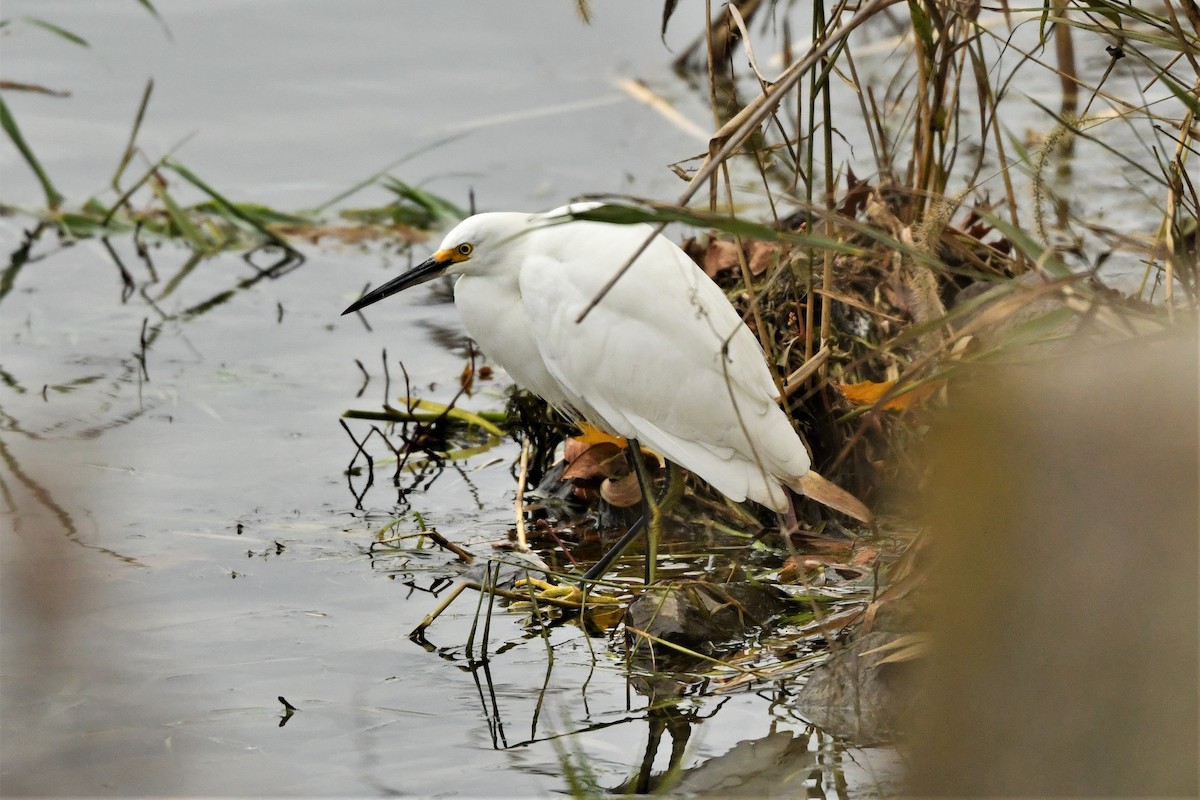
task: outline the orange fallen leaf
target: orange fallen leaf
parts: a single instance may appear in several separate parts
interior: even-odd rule
[[[881,382],[865,381],[853,384],[834,383],[835,385],[851,403],[861,406],[873,406],[898,383],[891,380]],[[940,387],[935,381],[916,386],[890,398],[881,406],[885,410],[903,410],[922,402]]]

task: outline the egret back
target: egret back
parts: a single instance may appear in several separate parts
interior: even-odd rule
[[[576,221],[537,227],[527,234],[518,277],[518,292],[531,340],[556,390],[589,421],[613,433],[638,440],[700,476],[732,500],[752,499],[782,512],[789,502],[780,482],[794,486],[809,469],[808,452],[775,400],[777,390],[758,342],[721,291],[678,246],[659,235],[582,323],[575,322],[584,309],[652,232],[648,225],[623,226]],[[509,365],[480,338],[480,345],[508,369]]]

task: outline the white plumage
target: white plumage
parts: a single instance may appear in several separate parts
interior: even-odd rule
[[[804,493],[811,463],[805,446],[776,402],[777,391],[759,343],[722,292],[676,244],[658,235],[582,323],[575,321],[601,289],[652,233],[647,225],[620,225],[565,219],[570,210],[588,206],[568,206],[542,214],[499,212],[474,215],[450,230],[433,258],[362,297],[347,313],[441,274],[456,275],[454,299],[466,328],[487,356],[505,369],[519,385],[539,395],[568,415],[579,417],[608,432],[632,439],[690,470],[736,502],[748,498],[781,512],[789,507],[783,484]]]

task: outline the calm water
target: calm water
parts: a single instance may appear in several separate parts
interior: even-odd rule
[[[47,235],[16,277],[0,318],[3,476],[3,780],[5,791],[59,794],[308,794],[526,795],[564,792],[563,759],[588,764],[602,787],[618,788],[637,772],[656,720],[600,640],[589,645],[573,628],[555,629],[550,667],[543,639],[526,637],[518,617],[496,615],[488,671],[463,669],[474,596],[467,595],[431,628],[432,653],[405,636],[439,601],[429,592],[459,571],[453,559],[434,549],[380,557],[367,549],[398,500],[383,475],[359,513],[343,472],[355,452],[337,420],[347,407],[376,408],[383,397],[381,350],[403,361],[419,394],[447,400],[464,361],[454,308],[433,292],[408,292],[371,317],[375,330],[337,314],[365,286],[394,273],[408,257],[381,247],[305,246],[301,268],[271,280],[238,256],[222,256],[185,273],[188,251],[167,243],[140,256],[129,239],[61,246]],[[71,92],[69,99],[10,92],[4,97],[60,190],[73,202],[104,191],[120,154],[147,77],[156,86],[140,142],[151,159],[177,147],[177,158],[228,196],[287,209],[312,207],[401,158],[394,174],[465,205],[471,189],[480,208],[547,209],[580,192],[614,191],[670,199],[683,185],[664,166],[704,151],[704,143],[617,87],[620,79],[643,79],[703,129],[711,123],[703,99],[671,75],[654,3],[595,3],[591,26],[581,24],[571,3],[480,4],[220,2],[159,4],[171,37],[135,2],[8,1],[5,17],[37,16],[86,37],[86,49],[22,23],[1,32],[4,78]],[[799,742],[802,793],[844,773],[852,794],[874,794],[896,776],[888,752],[839,751],[819,736],[805,742],[807,724],[766,691],[685,701],[678,713],[695,718],[682,767],[711,763],[747,740]],[[482,552],[504,537],[512,519],[514,447],[505,445],[441,476],[409,501],[443,535]],[[38,187],[7,140],[0,146],[4,202],[37,207]],[[682,2],[667,42],[677,53],[700,28],[702,5]],[[0,246],[15,251],[28,218],[0,218]],[[123,303],[116,256],[146,288]],[[467,405],[498,408],[503,386],[497,383]],[[301,710],[281,727],[280,694]],[[387,201],[376,189],[348,202],[367,206]],[[670,736],[665,735],[654,769],[667,768]],[[373,376],[361,400],[359,359]],[[155,335],[143,351],[143,325]]]

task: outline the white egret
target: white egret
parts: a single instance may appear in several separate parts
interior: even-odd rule
[[[498,212],[476,214],[454,227],[429,259],[369,292],[346,309],[345,314],[442,275],[455,275],[454,300],[466,329],[488,357],[504,368],[518,385],[539,395],[563,414],[645,446],[698,475],[733,501],[753,500],[781,513],[791,509],[786,487],[866,522],[870,514],[857,500],[810,470],[810,454],[775,399],[778,393],[760,344],[723,293],[676,244],[657,235],[596,307],[579,323],[580,314],[652,233],[648,224],[621,225],[571,219],[570,213],[596,205],[576,204],[541,214]]]

